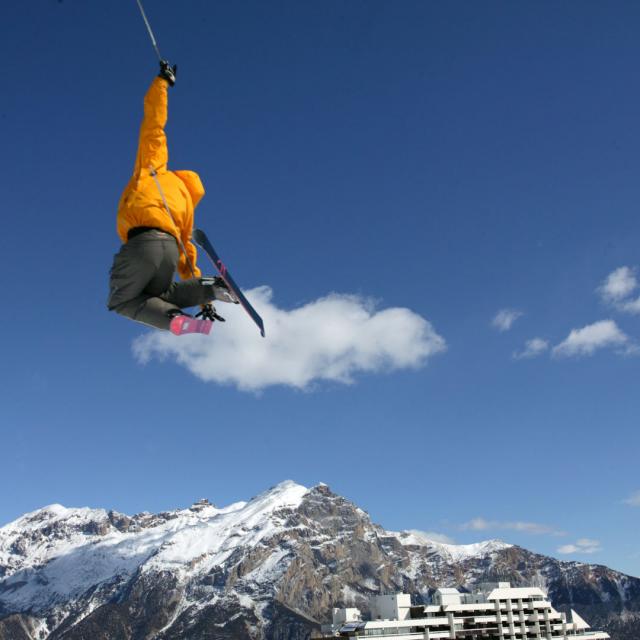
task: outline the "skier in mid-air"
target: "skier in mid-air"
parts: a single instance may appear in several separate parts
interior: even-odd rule
[[[107,305],[109,309],[139,322],[180,335],[186,333],[209,333],[213,319],[219,319],[210,303],[214,300],[238,303],[221,278],[202,278],[196,263],[197,251],[191,240],[194,210],[204,194],[204,188],[197,173],[190,171],[171,171],[167,170],[168,152],[165,130],[168,107],[168,87],[175,84],[176,68],[161,60],[159,75],[153,81],[144,99],[144,116],[140,132],[138,150],[133,174],[120,199],[117,217],[117,233],[124,244],[114,258],[110,274],[110,292]],[[202,306],[201,319],[191,317],[183,308]],[[176,268],[183,281],[173,281]]]

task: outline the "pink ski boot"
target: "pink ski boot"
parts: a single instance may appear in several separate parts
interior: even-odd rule
[[[193,318],[193,317],[186,315],[178,315],[171,320],[169,330],[175,335],[181,335],[193,333],[199,333],[207,335],[210,333],[213,323],[211,320]]]

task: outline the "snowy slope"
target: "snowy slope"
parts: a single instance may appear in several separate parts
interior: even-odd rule
[[[391,535],[397,537],[400,543],[406,546],[411,546],[424,547],[438,553],[445,559],[450,562],[460,562],[475,558],[480,558],[501,550],[514,546],[497,539],[470,544],[451,544],[439,542],[429,538],[420,532],[413,530],[399,532],[387,532]]]
[[[145,571],[176,570],[193,574],[196,564],[201,571],[211,566],[222,564],[237,547],[255,547],[264,537],[273,536],[283,525],[277,513],[280,509],[297,507],[308,489],[288,480],[246,503],[240,502],[220,510],[211,505],[167,513],[155,518],[143,513],[123,532],[104,509],[68,509],[59,505],[52,505],[31,513],[0,529],[0,565],[4,568],[0,600],[6,608],[40,610],[79,596],[97,584],[107,581],[116,576],[132,576],[140,567]]]

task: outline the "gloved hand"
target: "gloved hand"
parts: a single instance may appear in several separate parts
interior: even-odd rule
[[[169,62],[163,59],[160,63],[160,68],[159,77],[163,78],[168,82],[170,86],[174,86],[176,79],[177,69],[177,65],[171,66]]]
[[[205,304],[201,305],[201,310],[197,315],[196,313],[196,318],[201,318],[206,320],[217,321],[225,322],[225,319],[219,315],[217,313],[214,306],[210,302]]]

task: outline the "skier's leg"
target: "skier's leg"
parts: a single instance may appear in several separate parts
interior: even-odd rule
[[[186,280],[172,283],[168,290],[160,296],[167,303],[172,304],[180,308],[192,307],[208,303],[216,299],[214,287],[212,284],[203,284],[200,278],[193,278]]]
[[[175,241],[170,235],[161,232],[149,231],[134,238],[124,245],[115,257],[111,271],[110,294],[107,308],[134,320],[162,329],[169,329],[172,314],[179,312],[178,306],[162,299],[158,296],[170,288],[178,258],[178,253]]]
[[[117,313],[141,323],[160,329],[168,330],[174,314],[180,313],[180,309],[156,297],[141,296],[119,306],[114,309]]]
[[[218,299],[228,302],[235,302],[224,285],[212,284],[210,280],[194,278],[180,282],[172,282],[179,257],[179,253],[175,239],[165,232],[153,230],[137,235],[124,245],[115,257],[111,275],[111,291],[107,308],[136,321],[161,329],[172,329],[171,321],[183,308],[197,306]]]

